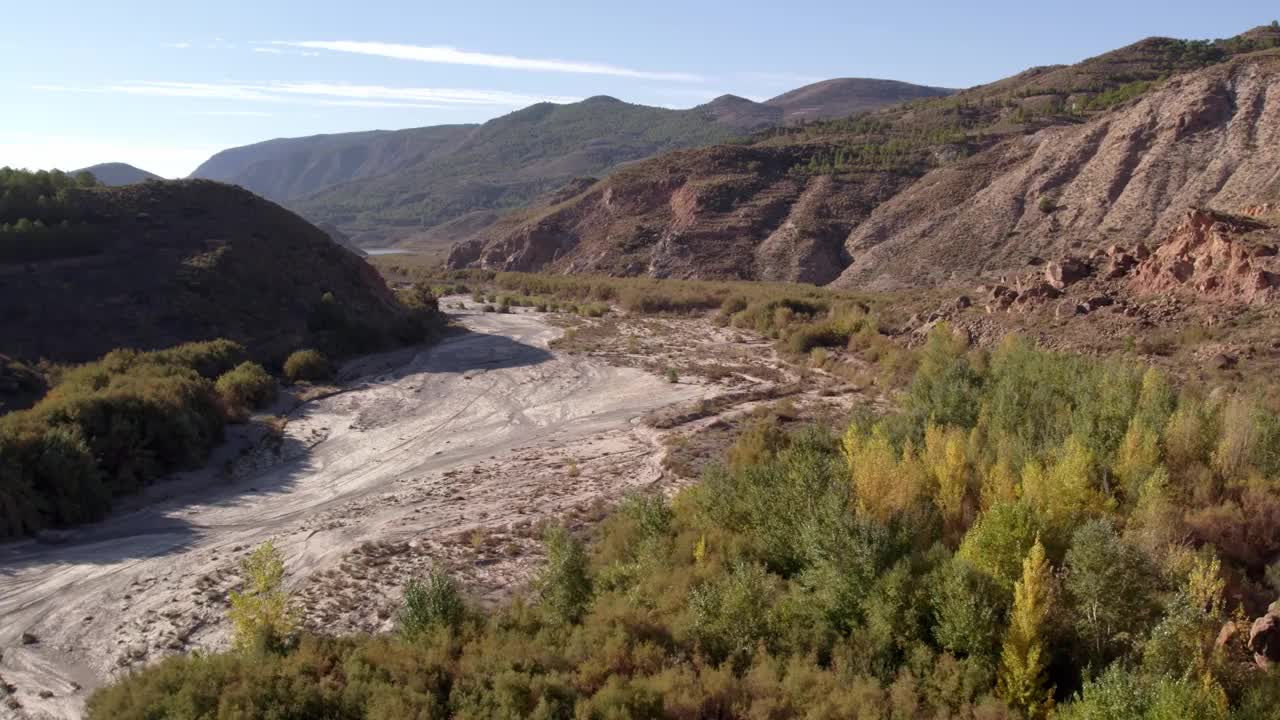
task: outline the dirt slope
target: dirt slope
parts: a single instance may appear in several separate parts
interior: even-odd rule
[[[1178,77],[1144,98],[1083,125],[1048,128],[1025,137],[1014,138],[955,166],[935,170],[878,208],[850,234],[844,246],[852,260],[837,285],[882,288],[941,283],[957,275],[965,277],[991,276],[1024,266],[1030,259],[1158,238],[1169,232],[1189,207],[1208,207],[1229,212],[1280,198],[1280,57],[1270,53]]]

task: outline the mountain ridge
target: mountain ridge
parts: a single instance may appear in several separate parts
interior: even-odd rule
[[[292,207],[313,221],[333,225],[362,245],[389,244],[414,237],[435,237],[447,222],[472,212],[501,211],[522,205],[576,177],[602,175],[624,164],[670,150],[724,142],[786,121],[790,112],[825,117],[823,102],[883,106],[907,92],[932,96],[949,91],[892,81],[843,80],[813,93],[820,98],[803,109],[783,97],[776,106],[727,95],[702,105],[680,110],[639,105],[603,95],[568,104],[538,103],[478,125],[460,125],[277,139],[221,151],[197,168],[191,176],[230,182]],[[886,99],[875,100],[876,88],[886,88]]]

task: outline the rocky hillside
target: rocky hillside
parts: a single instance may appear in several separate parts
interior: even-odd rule
[[[1225,41],[1203,42],[1155,38],[1070,66],[1038,68],[945,98],[920,100],[850,119],[763,131],[748,145],[687,151],[632,165],[563,202],[511,214],[454,248],[450,266],[685,277],[783,279],[875,288],[933,285],[1008,274],[1042,258],[1162,236],[1194,205],[1229,212],[1280,198],[1280,178],[1274,173],[1280,144],[1280,51],[1280,30],[1268,26]]]
[[[1238,60],[1171,79],[1160,88],[1089,123],[1048,128],[1005,141],[976,156],[934,172],[882,205],[849,236],[844,247],[852,260],[838,282],[845,286],[893,287],[941,282],[954,273],[971,276],[1004,272],[1036,257],[1152,240],[1168,233],[1191,205],[1232,212],[1280,198],[1280,93],[1280,55],[1270,53]]]
[[[400,330],[404,311],[372,267],[300,217],[245,190],[211,181],[168,181],[113,188],[75,188],[62,193],[78,220],[68,227],[76,242],[44,257],[29,254],[20,260],[0,260],[0,310],[3,314],[0,352],[13,358],[75,362],[90,360],[118,347],[161,348],[184,342],[222,337],[241,342],[268,363],[303,345],[345,342],[348,330],[371,345]],[[12,241],[42,242],[34,230],[27,240]]]
[[[881,108],[907,98],[934,97],[951,91],[883,80],[839,79],[807,86],[760,104],[731,94],[686,111],[629,104],[603,95],[563,106],[543,102],[479,125],[455,125],[274,140],[224,151],[200,166],[192,176],[235,183],[276,201],[286,203],[316,223],[330,223],[362,245],[431,245],[458,239],[460,232],[486,228],[493,212],[521,206],[577,177],[603,174],[629,162],[667,151],[713,144],[787,122],[843,116],[855,111]],[[448,223],[469,214],[475,214],[456,228]]]
[[[160,176],[125,163],[116,162],[99,164],[77,170],[73,174],[84,172],[90,173],[102,184],[108,186],[119,186],[138,183],[148,180],[162,180]]]

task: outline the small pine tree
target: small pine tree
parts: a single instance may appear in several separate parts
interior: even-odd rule
[[[1042,545],[1038,537],[1023,563],[1023,576],[1014,588],[1014,603],[1010,616],[1010,624],[1003,644],[998,682],[1000,693],[1009,704],[1022,709],[1029,720],[1046,717],[1053,708],[1053,689],[1047,686],[1046,671],[1048,659],[1043,637],[1051,603],[1051,570]]]

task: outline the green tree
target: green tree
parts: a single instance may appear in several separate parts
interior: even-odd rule
[[[1155,576],[1146,558],[1135,548],[1122,539],[1108,520],[1095,520],[1087,523],[1075,532],[1065,558],[1065,587],[1071,602],[1075,628],[1086,649],[1088,660],[1099,669],[1124,650],[1132,646],[1145,631],[1153,611],[1152,594],[1155,589]]]
[[[257,548],[240,563],[244,591],[230,593],[229,619],[232,620],[235,646],[241,650],[277,650],[287,647],[296,633],[298,622],[297,613],[290,605],[290,595],[283,589],[284,567],[283,558],[270,540]]]
[[[592,583],[588,571],[588,560],[583,544],[562,527],[549,528],[544,541],[547,557],[542,573],[537,583],[540,596],[545,607],[554,618],[566,623],[575,623],[583,616],[590,602],[592,594]]]
[[[1045,642],[1046,626],[1052,603],[1052,576],[1043,545],[1038,538],[1023,563],[1022,579],[1014,587],[1014,601],[1001,653],[1001,666],[998,678],[999,691],[1009,704],[1021,709],[1030,720],[1046,717],[1053,708],[1053,689],[1047,685],[1046,670],[1049,658]]]

